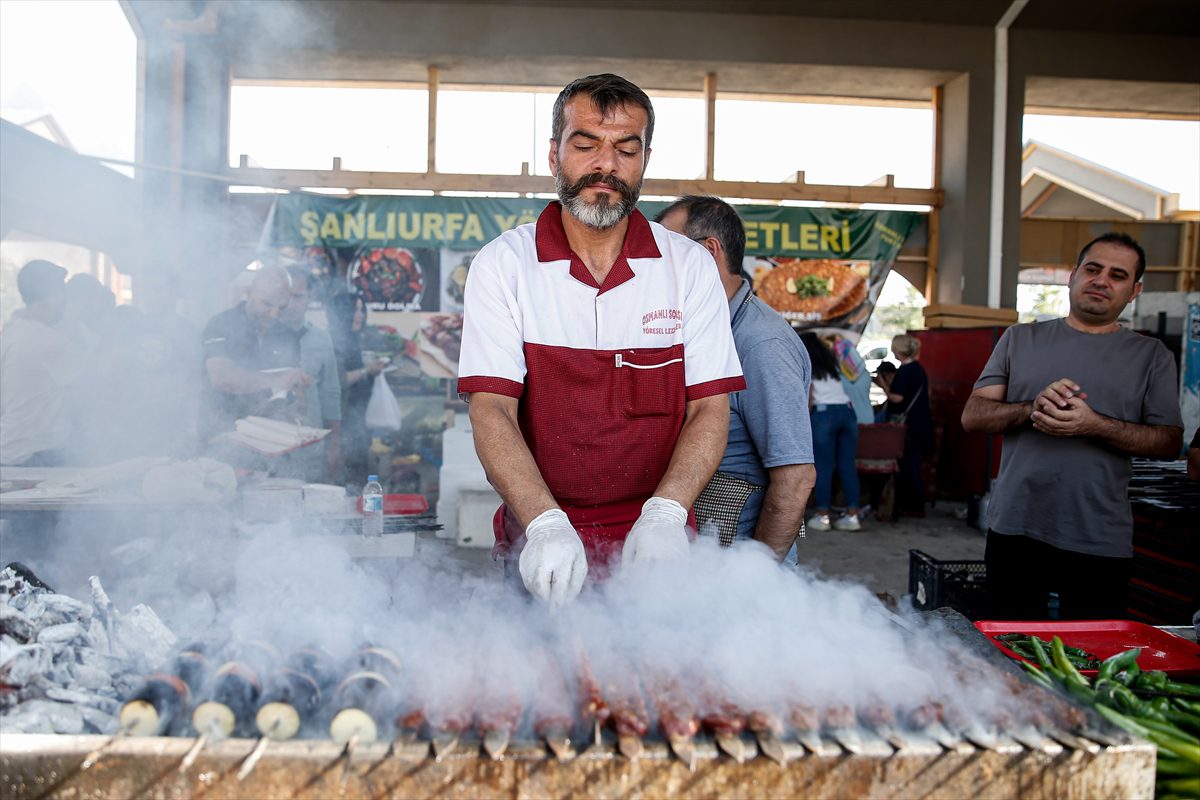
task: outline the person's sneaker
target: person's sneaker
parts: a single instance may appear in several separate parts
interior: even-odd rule
[[[809,531],[829,531],[831,528],[830,518],[828,514],[816,514],[808,520],[806,526]]]
[[[848,514],[839,518],[833,523],[833,527],[842,531],[856,531],[861,530],[861,526],[858,514]]]

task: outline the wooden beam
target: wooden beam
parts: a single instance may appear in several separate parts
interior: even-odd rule
[[[937,303],[939,257],[940,213],[938,204],[931,209],[928,220],[927,262],[924,289],[923,293],[927,303]],[[934,86],[932,93],[931,102],[933,113],[933,122],[932,185],[939,188],[942,184],[943,103],[943,90],[941,86]]]
[[[428,134],[427,157],[427,173],[431,174],[436,173],[436,147],[437,125],[437,102],[439,86],[439,69],[431,64],[428,68]]]
[[[1049,182],[1047,185],[1022,213],[1022,217],[1031,217],[1043,205],[1047,202],[1050,198],[1060,187],[1058,183]]]
[[[716,73],[706,73],[704,80],[705,114],[706,124],[706,142],[705,179],[709,181],[714,180],[715,170],[715,136],[717,77]]]
[[[273,169],[238,167],[227,169],[221,177],[233,185],[257,186],[293,190],[307,187],[364,190],[401,189],[439,192],[452,191],[537,193],[554,194],[553,177],[530,175],[478,175],[426,173]],[[727,197],[766,200],[799,200],[849,204],[873,203],[940,206],[944,200],[941,189],[920,189],[889,186],[847,186],[799,183],[774,183],[741,181],[647,179],[642,186],[642,195],[676,197],[682,194],[710,194]]]

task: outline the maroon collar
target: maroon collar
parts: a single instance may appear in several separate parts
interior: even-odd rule
[[[561,217],[562,207],[559,201],[551,201],[537,219],[535,237],[538,261],[542,263],[565,260],[571,260],[570,274],[577,280],[598,289],[601,294],[633,278],[634,274],[628,264],[629,258],[662,258],[647,220],[641,212],[635,209],[630,216],[625,238],[621,251],[605,279],[603,286],[599,285],[578,256],[572,250],[566,236]]]

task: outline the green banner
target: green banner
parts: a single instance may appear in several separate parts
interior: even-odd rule
[[[385,196],[343,198],[289,193],[277,198],[267,228],[267,247],[383,248],[388,247],[428,248],[473,251],[506,230],[536,220],[548,200],[526,199]],[[918,225],[920,216],[915,212],[755,205],[738,205],[737,210],[746,224],[748,256],[892,261],[910,232]],[[667,204],[659,202],[643,202],[638,207],[650,218]]]

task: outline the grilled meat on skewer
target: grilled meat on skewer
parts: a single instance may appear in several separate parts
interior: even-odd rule
[[[338,743],[359,742],[374,742],[378,737],[381,729],[390,724],[395,702],[392,685],[388,679],[379,673],[362,671],[347,676],[335,690],[333,702],[334,713],[329,726],[330,738]]]
[[[207,733],[228,736],[238,733],[248,733],[256,710],[261,690],[261,683],[256,673],[242,662],[230,661],[222,665],[214,674],[207,691],[192,713],[192,722],[195,729],[202,734]]]
[[[530,712],[534,733],[544,740],[559,761],[565,761],[575,757],[575,752],[572,743],[572,733],[574,726],[571,697],[560,661],[548,648],[541,648],[535,653],[537,690],[531,704]]]
[[[787,758],[779,737],[783,734],[783,724],[779,717],[772,712],[758,710],[749,712],[746,718],[746,726],[755,736],[759,746],[763,753],[781,766],[786,766]]]
[[[643,670],[642,677],[658,718],[660,729],[672,750],[692,770],[695,765],[694,735],[699,731],[700,722],[690,698],[679,681],[659,668],[648,667]]]

